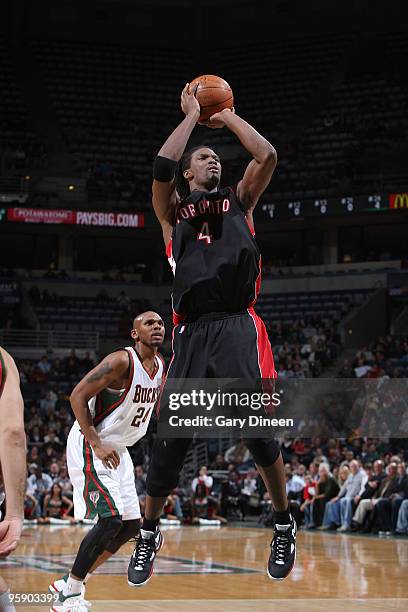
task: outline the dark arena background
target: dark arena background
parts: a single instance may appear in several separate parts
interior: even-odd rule
[[[215,438],[195,436],[177,486],[168,498],[160,525],[166,541],[156,561],[154,577],[144,589],[131,589],[127,583],[127,567],[134,544],[126,544],[95,573],[85,591],[96,612],[124,610],[219,611],[355,611],[408,609],[408,394],[400,392],[408,373],[408,30],[403,1],[166,0],[3,0],[0,10],[0,344],[14,357],[20,373],[27,441],[27,485],[24,528],[18,548],[0,563],[0,595],[9,588],[17,610],[50,609],[47,586],[70,570],[77,550],[90,525],[74,521],[65,447],[74,416],[68,399],[75,384],[110,351],[131,344],[132,317],[150,309],[160,314],[166,325],[166,339],[161,351],[167,366],[171,358],[171,269],[167,262],[161,229],[151,205],[152,163],[163,142],[181,120],[180,93],[186,83],[201,74],[221,75],[233,87],[235,110],[273,144],[278,154],[278,166],[254,213],[256,238],[262,253],[262,289],[254,309],[265,321],[280,380],[334,379],[328,387],[335,392],[347,384],[374,384],[376,391],[358,400],[365,422],[344,432],[303,428],[279,436],[291,510],[299,526],[297,562],[285,582],[271,582],[265,570],[273,527],[272,504],[249,452],[235,429]],[[241,177],[249,158],[232,131],[196,126],[189,143],[213,146],[223,163],[222,184],[229,185]],[[130,449],[142,512],[146,493],[146,475],[157,424],[154,416],[146,436]],[[325,507],[339,492],[349,503],[341,521],[331,520]],[[57,515],[46,497],[54,483],[60,483],[65,502]],[[367,485],[351,494],[349,484],[356,471]],[[314,500],[325,481],[331,482],[330,495]]]

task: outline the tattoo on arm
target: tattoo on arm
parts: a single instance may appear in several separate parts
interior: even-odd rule
[[[87,378],[86,382],[90,383],[101,380],[105,375],[111,373],[113,369],[109,362],[107,362],[99,367],[97,371],[96,371]]]

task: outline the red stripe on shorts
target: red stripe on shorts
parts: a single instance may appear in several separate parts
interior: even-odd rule
[[[92,472],[90,467],[89,473],[91,478],[105,499],[111,512],[113,516],[117,516],[117,512],[114,508],[109,498],[109,497],[100,485],[95,477]],[[86,445],[87,465],[88,463],[88,454],[89,456],[89,464],[90,466],[91,450],[90,446],[88,442],[89,441],[86,441]]]
[[[262,381],[262,388],[265,393],[273,394],[275,390],[275,385],[274,381],[277,377],[277,373],[275,369],[272,349],[264,322],[255,312],[253,308],[251,307],[247,310],[253,321],[255,326],[257,337],[257,347],[258,363],[260,374]],[[275,413],[275,407],[272,403],[265,407],[265,413],[270,414]]]

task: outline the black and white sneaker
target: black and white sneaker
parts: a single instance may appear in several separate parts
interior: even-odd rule
[[[290,525],[275,525],[275,529],[273,538],[271,542],[271,553],[269,559],[267,572],[270,579],[277,580],[282,580],[288,576],[294,566],[296,557],[296,523],[292,516]]]
[[[151,578],[153,571],[153,566],[156,555],[162,546],[164,539],[158,527],[155,533],[142,530],[136,543],[135,549],[131,557],[128,569],[128,585],[132,587],[140,587],[145,585]]]

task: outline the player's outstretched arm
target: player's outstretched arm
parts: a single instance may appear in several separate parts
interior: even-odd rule
[[[207,125],[216,128],[225,126],[231,130],[239,139],[248,152],[252,155],[253,159],[248,165],[242,179],[237,186],[237,196],[248,212],[252,212],[261,195],[265,190],[269,183],[277,163],[277,154],[275,148],[247,122],[230,110],[226,109],[213,115]]]
[[[155,160],[153,172],[153,182],[152,189],[154,210],[163,230],[163,235],[166,246],[170,240],[174,223],[176,200],[176,180],[175,175],[177,164],[182,156],[190,136],[198,120],[200,113],[200,107],[195,95],[198,84],[190,94],[188,82],[181,93],[181,108],[186,116],[168,138],[161,148]]]
[[[16,548],[21,534],[24,506],[24,501],[26,486],[26,438],[24,428],[24,404],[20,389],[20,381],[18,371],[13,359],[7,352],[1,349],[6,371],[6,376],[2,393],[0,399],[0,462],[6,497],[6,513],[5,520],[0,523],[0,556],[6,556]]]
[[[126,350],[120,350],[108,355],[79,382],[73,390],[70,397],[71,405],[76,418],[83,434],[92,447],[96,455],[103,463],[106,467],[115,469],[119,464],[119,455],[114,449],[102,442],[94,425],[88,405],[89,400],[118,379],[122,379],[127,372],[129,367],[129,357]]]

